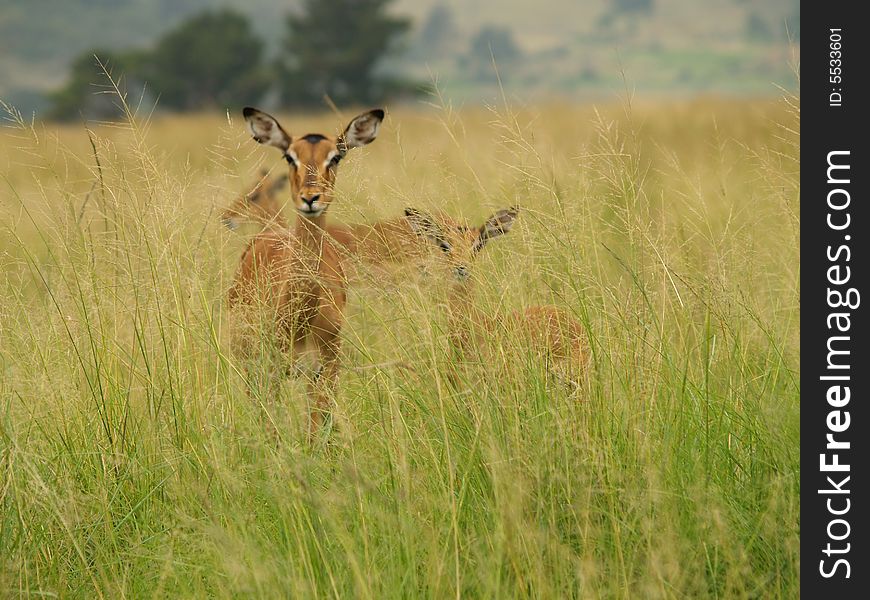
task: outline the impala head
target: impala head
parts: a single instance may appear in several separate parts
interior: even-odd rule
[[[498,210],[480,227],[473,227],[452,223],[440,222],[431,216],[412,208],[405,208],[405,215],[413,231],[437,247],[445,258],[456,280],[463,283],[470,275],[473,262],[478,253],[485,247],[488,242],[508,232],[519,214],[519,207]]]
[[[283,175],[270,179],[268,169],[262,169],[259,173],[259,178],[256,184],[249,192],[239,195],[227,209],[222,213],[221,218],[222,223],[231,230],[237,229],[242,223],[251,221],[260,222],[268,222],[274,219],[280,214],[281,206],[278,196],[278,192],[286,187],[288,181],[287,176]]]
[[[287,133],[274,117],[255,108],[245,107],[243,113],[249,130],[257,142],[274,147],[281,151],[289,166],[289,179],[293,204],[301,215],[308,218],[318,217],[325,211],[331,201],[338,165],[350,149],[371,143],[377,136],[380,125],[386,115],[382,109],[375,109],[355,117],[348,125],[343,133],[336,137],[314,134],[295,137]]]

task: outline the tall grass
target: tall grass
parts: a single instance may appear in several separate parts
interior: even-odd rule
[[[328,442],[311,448],[304,443],[304,386],[289,380],[277,395],[249,390],[231,346],[225,295],[242,248],[253,231],[226,232],[215,217],[262,165],[283,169],[279,158],[249,141],[238,116],[173,118],[55,129],[25,122],[13,114],[0,136],[0,595],[12,597],[448,597],[793,598],[799,594],[798,112],[793,102],[715,101],[586,108],[553,105],[524,109],[398,111],[389,116],[378,142],[344,161],[331,220],[351,222],[395,216],[405,206],[446,212],[478,223],[496,208],[519,204],[523,212],[513,232],[487,247],[475,266],[476,304],[493,315],[529,304],[554,303],[571,310],[589,331],[594,366],[580,398],[547,376],[546,367],[499,331],[502,361],[469,365],[458,388],[445,379],[448,361],[445,279],[404,270],[387,279],[363,265],[350,294],[341,378]],[[297,114],[281,120],[296,133],[333,129],[348,119]],[[264,425],[264,414],[280,429],[278,441]]]

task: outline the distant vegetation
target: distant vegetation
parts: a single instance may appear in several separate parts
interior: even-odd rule
[[[398,82],[385,82],[373,72],[379,61],[389,50],[393,39],[410,27],[409,20],[389,17],[384,10],[391,0],[337,0],[326,3],[315,0],[306,0],[302,12],[287,17],[287,33],[281,59],[270,65],[264,61],[264,42],[255,34],[247,17],[232,10],[206,11],[191,17],[160,38],[152,49],[118,53],[102,50],[87,50],[74,61],[69,82],[51,97],[53,104],[51,116],[61,120],[79,117],[106,118],[119,115],[121,111],[115,103],[94,95],[94,90],[117,83],[130,102],[145,100],[150,104],[157,97],[161,107],[179,111],[199,110],[216,107],[239,107],[244,104],[258,102],[270,88],[278,91],[283,105],[304,106],[321,103],[326,96],[340,103],[382,100],[387,94],[411,87]]]
[[[288,106],[320,104],[326,94],[334,101],[342,104],[377,101],[408,86],[402,82],[390,81],[374,72],[380,60],[392,50],[397,39],[411,28],[410,19],[390,16],[386,9],[393,0],[304,0],[301,13],[291,13],[287,19],[287,28],[279,61],[281,102]]]
[[[493,61],[504,67],[511,68],[522,56],[522,51],[517,44],[511,30],[503,27],[488,25],[483,27],[472,39],[466,65],[475,71],[479,77],[493,76]]]
[[[243,15],[226,10],[219,12],[206,12],[193,17],[161,38],[151,51],[135,51],[120,53],[97,49],[84,52],[74,61],[68,83],[51,97],[53,104],[51,116],[63,120],[82,116],[107,119],[120,113],[116,94],[94,94],[102,88],[112,92],[113,80],[131,100],[159,97],[161,106],[181,111],[239,104],[247,99],[262,96],[269,84],[269,75],[263,64],[263,43],[253,32],[249,22]]]
[[[108,64],[135,105],[141,99],[150,110],[156,100],[159,110],[227,109],[243,101],[287,106],[323,105],[325,94],[339,105],[396,97],[434,82],[452,101],[490,101],[503,90],[530,100],[562,96],[576,99],[610,97],[625,90],[625,79],[636,92],[695,93],[772,93],[775,85],[791,85],[789,40],[800,42],[800,9],[797,0],[770,0],[762,4],[741,0],[551,0],[543,6],[500,0],[465,3],[455,0],[381,0],[317,2],[306,0],[250,0],[242,4],[219,0],[31,0],[0,0],[0,98],[22,109],[71,118],[118,115],[113,103],[98,95],[109,83],[93,56]],[[243,74],[227,55],[243,57],[249,67]],[[211,18],[222,33],[208,31]]]

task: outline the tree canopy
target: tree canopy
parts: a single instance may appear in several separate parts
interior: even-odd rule
[[[421,50],[431,55],[444,54],[446,49],[456,42],[459,37],[458,29],[454,15],[449,5],[441,3],[432,7],[422,24],[419,35],[419,45]]]
[[[53,109],[50,115],[59,119],[76,118],[79,114],[91,118],[107,118],[120,115],[118,98],[106,93],[103,98],[95,97],[95,92],[110,90],[110,83],[99,63],[108,65],[113,78],[121,82],[121,91],[137,96],[147,89],[151,97],[158,98],[161,107],[184,111],[224,106],[238,106],[258,100],[268,87],[270,79],[263,62],[263,43],[254,33],[247,18],[230,10],[207,11],[194,16],[160,38],[153,49],[123,53],[90,50],[79,55],[73,62],[67,84],[52,96]]]
[[[66,86],[52,94],[49,98],[52,104],[50,117],[61,120],[71,120],[81,116],[99,119],[107,119],[120,115],[119,100],[112,87],[107,74],[113,78],[124,69],[129,57],[102,49],[92,49],[81,54],[73,62],[70,68],[69,80]],[[126,81],[118,77],[117,83],[122,94],[126,91]]]
[[[364,103],[380,100],[394,88],[395,84],[376,74],[377,67],[398,40],[410,27],[410,20],[389,15],[386,9],[392,0],[303,0],[302,12],[288,16],[287,31],[279,64],[282,102],[289,105],[320,104],[325,94],[338,103]]]
[[[217,106],[234,106],[257,100],[264,92],[269,82],[263,67],[263,42],[255,35],[247,18],[229,9],[216,12],[207,11],[190,19],[160,39],[147,61],[146,79],[160,97],[161,105],[180,110],[202,109]]]
[[[468,65],[477,73],[477,77],[483,79],[490,79],[494,77],[492,62],[494,58],[497,65],[504,66],[510,65],[522,57],[522,53],[514,38],[512,31],[507,28],[490,25],[486,25],[481,28],[471,41],[468,58]]]
[[[108,118],[120,115],[118,99],[107,94],[100,98],[93,93],[110,85],[95,57],[95,53],[114,66],[113,77],[123,77],[124,84],[138,96],[147,90],[149,99],[159,99],[159,108],[182,111],[237,106],[259,102],[270,87],[275,87],[285,105],[321,104],[326,94],[339,103],[352,104],[378,101],[401,87],[396,82],[378,76],[377,67],[410,25],[410,20],[389,15],[386,10],[391,0],[304,0],[301,11],[287,17],[287,33],[279,59],[271,67],[264,62],[264,42],[254,33],[248,18],[232,10],[206,11],[193,16],[162,36],[151,49],[124,53],[87,51],[73,61],[68,84],[52,96],[54,118],[69,119],[81,115],[92,118]]]

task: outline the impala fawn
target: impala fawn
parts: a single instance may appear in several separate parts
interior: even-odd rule
[[[286,173],[270,179],[268,169],[263,169],[259,172],[257,182],[249,192],[240,195],[221,213],[221,221],[229,230],[236,230],[244,223],[252,223],[258,225],[263,229],[270,228],[287,229],[289,224],[282,214],[282,203],[279,197],[279,192],[288,186],[288,178]],[[327,232],[331,226],[327,225]]]
[[[323,423],[337,381],[343,314],[346,302],[346,281],[342,267],[340,254],[331,238],[324,235],[325,215],[331,201],[338,165],[350,149],[366,145],[375,140],[385,111],[377,109],[362,114],[353,119],[341,135],[333,137],[316,134],[294,137],[286,133],[275,118],[248,106],[243,112],[248,128],[256,141],[278,149],[289,164],[290,199],[297,212],[295,225],[291,228],[275,226],[266,229],[254,237],[243,254],[234,282],[229,292],[229,306],[239,312],[247,309],[267,318],[276,335],[279,348],[291,361],[309,345],[316,351],[319,365],[315,376],[309,379],[309,393],[313,400],[308,430],[310,439]],[[248,354],[250,349],[242,346],[241,351]]]
[[[431,247],[414,232],[405,216],[370,223],[345,225],[327,223],[324,231],[340,245],[339,250],[363,263],[378,266],[403,263],[422,258],[431,253]],[[235,230],[243,223],[252,223],[263,228],[287,229],[288,225],[282,214],[283,203],[278,193],[288,184],[286,174],[269,179],[267,170],[262,170],[258,181],[249,193],[239,195],[221,215],[221,220],[230,230]]]
[[[500,317],[487,315],[475,306],[473,286],[471,281],[472,265],[477,255],[491,241],[509,232],[518,215],[518,207],[496,211],[481,227],[470,227],[453,222],[440,220],[409,207],[405,213],[411,228],[421,237],[440,250],[445,265],[450,269],[453,281],[448,294],[447,303],[451,341],[463,358],[473,355],[486,354],[488,340],[496,332],[503,328],[514,331],[527,347],[559,370],[555,375],[565,375],[575,388],[579,387],[585,378],[590,358],[585,329],[568,311],[552,305],[537,305],[514,311]]]

